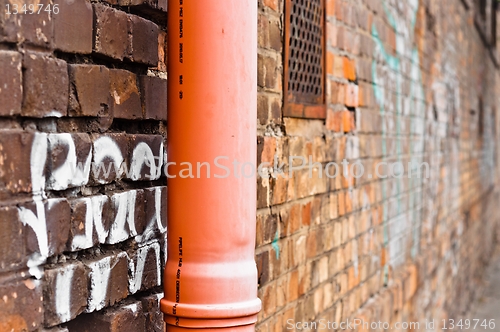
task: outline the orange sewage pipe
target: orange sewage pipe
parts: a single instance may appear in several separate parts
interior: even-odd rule
[[[168,331],[197,330],[253,331],[261,303],[257,296],[257,271],[254,259],[256,207],[256,176],[248,176],[256,162],[257,12],[257,0],[168,0],[168,174],[168,256],[164,277],[164,298],[160,301]],[[208,166],[201,166],[198,179],[197,162],[210,164],[209,178],[207,174]],[[240,162],[237,172],[233,171],[233,161]],[[240,173],[244,162],[249,163],[244,167],[246,178]]]

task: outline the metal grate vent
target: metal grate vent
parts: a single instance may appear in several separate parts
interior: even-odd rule
[[[324,27],[323,0],[292,0],[288,2],[288,26],[289,36],[288,40],[287,79],[287,87],[288,101],[293,103],[310,104],[319,104],[323,103],[323,79],[324,75],[323,71],[324,47]]]

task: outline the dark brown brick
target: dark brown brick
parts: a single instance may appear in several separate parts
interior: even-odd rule
[[[93,332],[97,331],[102,332],[134,332],[145,331],[145,319],[142,307],[142,303],[139,301],[129,301],[118,306],[88,315],[82,315],[68,324],[69,330],[72,332]]]
[[[21,18],[21,29],[22,37],[27,43],[48,48],[52,46],[53,32],[53,16],[58,15],[44,10],[48,8],[53,9],[53,6],[50,0],[41,0],[36,2],[43,5],[43,10],[36,14],[26,14],[22,13],[18,14]],[[18,2],[20,10],[24,4],[29,5],[28,2],[21,3]]]
[[[145,213],[144,208],[145,204],[144,193],[142,189],[138,189],[115,193],[111,197],[112,207],[114,211],[114,219],[106,243],[110,244],[114,244],[125,241],[131,237],[142,234],[146,226]]]
[[[261,125],[265,125],[267,123],[269,115],[269,107],[268,100],[269,100],[268,96],[260,95],[259,94],[257,101],[257,114],[258,120]]]
[[[24,262],[26,261],[26,254],[24,237],[22,225],[18,212],[17,207],[13,206],[7,207],[0,208],[0,229],[2,230],[0,233],[0,271],[4,271],[13,270]]]
[[[83,0],[78,1],[70,0],[54,0],[53,3],[59,7],[59,14],[53,14],[54,40],[54,47],[65,52],[88,54],[92,52],[93,30],[93,14],[90,2]]]
[[[158,26],[152,22],[134,15],[128,15],[129,33],[131,36],[131,40],[129,53],[132,61],[147,64],[155,67],[158,63],[158,43],[154,42],[158,39],[158,32],[159,34]]]
[[[104,195],[93,196],[75,199],[69,201],[71,212],[71,222],[69,239],[68,244],[68,250],[73,251],[90,248],[99,243],[104,243],[108,235],[113,219],[113,212],[110,199]]]
[[[279,21],[269,22],[269,29],[270,27],[269,34],[269,39],[270,47],[274,50],[280,52],[281,52],[282,48],[282,42],[281,25]]]
[[[27,192],[31,192],[33,188],[32,189],[31,156],[32,149],[40,150],[38,155],[44,155],[47,149],[46,134],[37,134],[36,140],[33,133],[25,132],[18,130],[7,130],[0,133],[0,190],[5,190],[12,193]],[[35,190],[39,191],[38,183],[44,188],[46,183],[38,181]],[[39,166],[43,172],[43,160],[39,160]]]
[[[52,326],[66,322],[74,318],[85,310],[87,306],[88,288],[88,275],[84,265],[77,261],[69,264],[60,265],[56,268],[50,269],[46,269],[44,275],[44,306],[45,310],[44,315],[44,326]]]
[[[134,294],[138,292],[156,287],[161,285],[161,266],[160,247],[158,242],[153,242],[137,249],[137,250],[128,250],[129,262],[129,290],[130,294]]]
[[[261,253],[256,256],[256,261],[258,272],[258,284],[260,285],[264,285],[268,280],[269,282],[269,251],[264,251],[266,252]]]
[[[109,115],[111,98],[109,91],[110,82],[109,73],[109,69],[103,66],[89,65],[76,65],[69,65],[69,76],[71,84],[71,88],[69,112],[71,116],[104,116]]]
[[[90,271],[89,273],[90,285],[89,291],[88,304],[86,312],[92,312],[114,304],[128,296],[128,268],[127,255],[124,251],[84,262],[87,267]],[[69,329],[73,332],[73,327]]]
[[[159,179],[161,175],[163,163],[163,137],[159,135],[150,135],[141,134],[137,135],[129,135],[129,154],[130,168],[131,172],[128,178],[134,181],[150,181]]]
[[[141,95],[143,112],[144,119],[167,120],[167,80],[156,77],[146,76],[140,76],[139,78]]]
[[[0,331],[36,331],[41,324],[43,317],[43,307],[42,282],[39,280],[29,279],[0,284],[0,311]]]
[[[25,220],[37,220],[37,223],[45,224],[46,229],[44,234],[37,233],[28,222],[24,226],[23,232],[26,236],[27,251],[29,254],[34,253],[39,253],[43,255],[43,251],[48,251],[47,255],[51,256],[62,253],[65,250],[69,235],[69,225],[68,221],[70,217],[70,209],[67,200],[63,198],[54,198],[39,203],[31,202],[20,205],[21,218]],[[38,214],[37,204],[43,204],[43,208],[44,216]],[[47,236],[47,248],[42,247],[44,242],[38,236]]]
[[[137,119],[142,117],[142,109],[136,75],[128,71],[119,69],[110,69],[110,83],[113,106],[113,114],[115,118],[128,119]]]
[[[9,16],[7,9],[7,3],[9,6],[9,8],[13,9],[12,3],[16,3],[12,0],[0,0],[0,4],[2,7],[2,11],[0,11],[0,41],[4,42],[18,42],[21,35],[19,27],[21,23],[21,15],[16,15],[12,14],[13,10],[10,10],[11,14]]]
[[[94,51],[109,57],[122,60],[126,56],[128,43],[127,14],[121,11],[99,4],[94,4],[94,24],[95,22],[94,33],[95,37],[93,47]]]
[[[156,332],[164,332],[164,326],[163,315],[159,307],[161,298],[163,298],[163,293],[159,293],[161,294],[156,294],[150,295],[146,297],[141,298],[142,306],[145,317],[145,331]]]
[[[89,134],[79,133],[70,134],[68,133],[63,133],[59,134],[48,134],[49,149],[48,158],[48,173],[46,185],[47,189],[52,190],[63,190],[84,185],[88,183],[91,166],[91,158],[92,148]]]
[[[0,71],[2,74],[0,77],[0,103],[2,106],[0,109],[0,116],[7,116],[21,113],[22,98],[23,94],[22,89],[22,74],[21,70],[22,66],[22,58],[19,52],[2,51],[0,54]]]
[[[39,53],[27,52],[24,56],[23,66],[25,70],[23,78],[23,92],[24,94],[22,115],[32,117],[61,116],[65,116],[67,113],[69,89],[67,66],[65,61],[59,59],[55,59]]]
[[[165,232],[167,224],[167,186],[162,186],[160,187],[156,187],[144,189],[145,209],[145,219],[148,224],[147,229],[145,233],[152,232],[158,232],[158,230]],[[160,220],[157,219],[159,215]]]
[[[93,181],[103,184],[112,182],[120,179],[125,175],[120,170],[121,164],[128,165],[128,150],[129,140],[125,134],[117,133],[108,133],[106,134],[92,134],[91,136],[93,144],[93,156],[92,160],[93,166],[91,170],[91,176]]]

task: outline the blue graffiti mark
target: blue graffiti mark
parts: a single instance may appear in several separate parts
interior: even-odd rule
[[[276,259],[278,259],[279,261],[280,255],[280,249],[278,244],[279,236],[279,231],[277,230],[274,238],[272,242],[272,247],[275,251],[276,255]]]

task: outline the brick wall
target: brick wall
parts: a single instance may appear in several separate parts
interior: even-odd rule
[[[289,156],[302,156],[325,165],[330,162],[339,163],[345,158],[352,163],[359,160],[366,172],[361,178],[339,176],[334,179],[319,176],[319,169],[296,171],[288,178],[274,175],[258,180],[258,204],[256,258],[259,271],[259,296],[264,302],[258,325],[258,331],[276,331],[294,327],[289,323],[318,321],[343,322],[357,317],[369,322],[423,321],[427,319],[459,318],[467,312],[479,278],[492,250],[499,221],[495,208],[498,203],[498,116],[499,90],[498,51],[491,47],[490,23],[478,21],[475,2],[418,0],[410,1],[380,0],[325,0],[326,116],[324,120],[306,116],[295,118],[282,116],[284,93],[288,87],[283,85],[285,50],[286,0],[259,0],[258,161],[271,161],[276,153],[287,169]],[[429,164],[429,178],[416,178],[417,168],[410,169],[415,176],[385,179],[374,176],[377,162],[410,162]]]
[[[165,257],[166,205],[166,183],[161,171],[165,155],[166,127],[166,0],[110,0],[101,2],[80,0],[26,1],[43,7],[39,14],[23,13],[18,1],[1,1],[0,29],[0,207],[0,331],[153,331],[163,331],[162,317],[159,313],[158,302],[161,297],[161,278]]]
[[[299,117],[284,116],[285,87],[284,0],[258,0],[258,162],[273,162],[275,154],[287,170],[289,156],[303,156],[321,164],[359,161],[364,166],[366,177],[319,177],[319,169],[295,171],[290,177],[272,175],[258,179],[258,195],[256,259],[259,272],[259,296],[264,303],[257,327],[258,331],[284,330],[293,322],[325,319],[338,322],[354,318],[388,322],[461,317],[466,312],[499,231],[496,205],[498,200],[497,135],[500,129],[496,112],[500,91],[498,64],[500,48],[489,48],[488,25],[477,20],[477,9],[472,1],[325,0],[325,99],[320,112],[301,112]],[[13,6],[17,1],[3,0],[0,18],[0,277],[0,331],[163,331],[158,305],[162,270],[165,262],[166,182],[161,170],[165,157],[166,131],[166,0],[40,1],[41,5],[59,9],[58,13],[43,11],[38,14],[6,14],[5,5]],[[372,178],[378,162],[428,162],[430,178]]]

